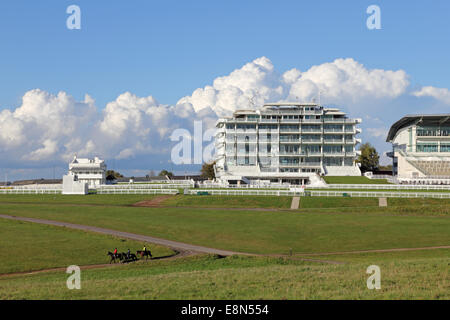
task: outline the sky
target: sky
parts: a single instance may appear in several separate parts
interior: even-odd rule
[[[236,109],[249,107],[250,98],[256,103],[295,100],[310,102],[322,90],[321,101],[324,105],[338,106],[353,118],[363,118],[361,140],[374,144],[381,155],[391,148],[385,141],[388,128],[404,115],[422,113],[450,113],[449,41],[450,29],[450,1],[440,1],[240,1],[40,1],[4,0],[0,5],[0,180],[61,177],[74,154],[91,157],[97,155],[107,160],[108,167],[136,176],[165,168],[180,173],[198,171],[199,164],[178,165],[171,162],[171,150],[176,143],[169,138],[178,127],[193,133],[194,121],[202,121],[205,129],[212,126],[218,117],[230,115]],[[365,12],[371,4],[380,7],[381,29],[368,29],[366,22],[371,15]],[[65,12],[70,5],[77,5],[81,11],[80,29],[68,29],[66,21],[72,14]],[[384,164],[389,160],[382,156]]]

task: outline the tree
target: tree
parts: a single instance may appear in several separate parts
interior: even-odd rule
[[[164,177],[166,176],[170,177],[173,177],[173,173],[168,171],[164,169],[164,170],[161,171],[158,175],[158,176],[162,177],[160,176]]]
[[[207,163],[206,162],[202,165],[202,169],[200,171],[201,175],[203,178],[207,178],[213,180],[216,176],[216,174],[214,172],[214,166],[216,163],[214,160],[213,162]]]
[[[361,164],[361,171],[363,172],[376,170],[379,166],[379,155],[374,147],[369,143],[365,143],[360,146],[360,148],[361,154],[358,159],[357,162]]]
[[[106,180],[110,181],[115,180],[119,178],[121,178],[124,176],[118,172],[116,172],[113,170],[107,170],[105,176],[106,174]]]

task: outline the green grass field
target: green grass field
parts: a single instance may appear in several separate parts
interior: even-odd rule
[[[68,274],[57,272],[0,277],[0,299],[339,299],[449,299],[449,277],[450,249],[400,252],[336,254],[345,251],[424,247],[450,245],[450,200],[430,199],[388,199],[388,208],[379,208],[377,198],[333,198],[303,197],[300,210],[287,210],[291,197],[251,197],[175,196],[165,201],[166,208],[131,207],[131,204],[154,197],[143,195],[90,195],[85,197],[44,195],[0,195],[0,213],[12,215],[50,219],[120,230],[222,249],[268,255],[281,254],[286,258],[264,257],[229,257],[220,259],[204,255],[165,261],[161,260],[115,267],[82,271],[82,290],[68,290],[65,285]],[[35,270],[72,264],[107,263],[106,250],[123,244],[123,248],[140,249],[142,244],[106,236],[60,228],[0,219],[0,273]],[[366,289],[366,268],[372,264],[379,265],[382,271],[382,290],[375,291]],[[294,259],[307,258],[344,262],[336,265]],[[283,210],[265,210],[225,209],[230,207],[245,208],[282,208]],[[166,255],[170,249],[150,247],[161,255]],[[335,252],[331,255],[315,255],[316,253]],[[30,258],[29,252],[39,252]]]
[[[142,243],[130,240],[117,238],[110,236],[57,227],[10,220],[0,219],[0,237],[1,241],[0,260],[0,274],[69,266],[70,265],[87,265],[109,263],[107,252],[113,251],[116,246],[120,252],[126,252],[129,247],[132,252],[142,249]],[[162,246],[151,245],[149,247],[155,257],[173,255],[173,251]]]
[[[338,204],[331,203],[336,198],[304,198],[301,202],[302,207],[306,204],[302,201],[315,201],[317,205],[310,208],[297,211],[273,211],[182,208],[142,208],[119,205],[113,207],[107,196],[104,200],[109,206],[89,205],[80,206],[63,204],[28,204],[4,203],[0,204],[1,212],[12,215],[51,219],[81,224],[85,224],[158,237],[178,241],[236,251],[255,253],[286,253],[291,249],[295,252],[319,252],[407,247],[415,247],[439,245],[450,243],[450,221],[447,213],[428,214],[434,210],[434,206],[420,207],[410,206],[399,216],[397,207],[380,208],[367,206],[363,199],[344,199],[353,205],[359,203],[363,205],[350,207],[325,210],[317,209],[318,204],[328,202],[327,206],[332,207]],[[102,199],[102,195],[93,195],[89,197]],[[250,201],[245,197],[239,197],[243,201]],[[412,210],[413,214],[409,215],[407,210]],[[208,200],[207,196],[200,198]]]
[[[370,179],[366,177],[362,176],[324,176],[323,178],[327,184],[389,184],[386,179]]]
[[[112,195],[108,194],[102,195],[91,194],[86,196],[74,195],[48,194],[26,194],[22,195],[18,194],[2,194],[0,197],[0,205],[5,204],[25,204],[29,203],[47,205],[66,205],[87,206],[128,206],[143,200],[150,200],[156,196],[154,195],[137,195],[133,194],[127,195]]]
[[[278,258],[241,257],[235,256],[219,259],[212,256],[200,256],[170,261],[153,261],[147,265],[142,263],[111,268],[81,271],[81,290],[68,290],[65,285],[67,274],[60,272],[27,276],[18,276],[0,280],[0,299],[259,299],[450,299],[448,262],[449,264],[450,250],[437,250],[432,252],[416,251],[403,258],[402,253],[395,255],[381,254],[363,257],[359,260],[337,265],[333,265]],[[381,290],[368,290],[366,284],[367,279],[366,268],[374,263],[381,268]],[[342,262],[347,257],[340,257]]]
[[[192,207],[213,208],[290,208],[292,197],[278,196],[255,196],[251,197],[243,196],[221,196],[209,195],[205,196],[189,195],[178,195],[167,199],[162,203],[166,206]]]

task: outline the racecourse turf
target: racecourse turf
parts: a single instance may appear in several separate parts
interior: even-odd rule
[[[148,263],[139,263],[111,268],[87,270],[81,272],[81,290],[67,290],[66,285],[67,274],[60,272],[27,276],[18,276],[0,279],[0,299],[259,299],[446,299],[450,299],[448,266],[450,254],[448,250],[416,251],[408,254],[398,253],[394,256],[386,254],[366,256],[359,261],[333,265],[285,258],[253,257],[243,257],[233,256],[225,258],[214,256],[199,256],[179,259],[171,261],[152,261]],[[369,290],[366,283],[369,276],[366,272],[367,266],[377,264],[381,271],[381,290]],[[346,257],[341,257],[341,261],[346,261]]]
[[[92,195],[87,197],[97,198],[94,205],[68,204],[31,202],[19,204],[10,202],[0,203],[1,212],[5,214],[48,219],[95,226],[124,231],[226,250],[264,254],[281,254],[291,251],[303,253],[432,246],[450,244],[450,221],[448,217],[448,200],[440,200],[442,205],[414,206],[402,208],[402,206],[385,208],[371,207],[364,203],[359,207],[331,208],[337,204],[332,202],[330,209],[307,208],[297,211],[283,210],[279,211],[235,210],[202,208],[153,208],[112,205],[110,196]],[[314,198],[320,203],[336,200],[332,198]],[[354,206],[365,199],[352,199]],[[106,206],[97,205],[102,198]],[[314,201],[305,198],[300,201],[303,207],[304,201]],[[246,197],[239,197],[245,202]],[[118,197],[115,201],[122,203]],[[142,201],[147,196],[141,196]],[[208,195],[200,198],[207,199]]]
[[[204,255],[165,261],[154,261],[102,269],[82,270],[82,290],[68,290],[65,285],[68,274],[62,271],[46,273],[0,277],[0,299],[256,299],[449,299],[449,249],[421,250],[398,252],[339,254],[347,251],[440,246],[450,245],[449,200],[431,199],[388,199],[388,208],[378,208],[376,198],[325,198],[303,197],[300,210],[267,210],[277,206],[284,208],[283,199],[277,204],[257,197],[225,197],[220,201],[212,201],[212,196],[187,197],[177,196],[162,204],[170,207],[155,208],[133,207],[133,203],[154,198],[146,195],[91,195],[83,197],[52,195],[0,195],[0,212],[5,214],[57,220],[125,231],[222,249],[269,255],[265,257],[232,257],[222,258]],[[104,250],[116,246],[117,239],[85,232],[0,219],[0,240],[9,249],[0,259],[0,267],[9,272],[67,265],[74,261],[64,255],[67,251],[79,258],[75,264],[104,263]],[[382,290],[368,290],[366,286],[366,268],[373,264],[379,265],[382,273]],[[36,247],[46,249],[39,252],[39,260],[31,263],[24,258],[29,255],[17,255],[12,261],[10,256],[18,252],[28,252]],[[265,210],[225,209],[230,203],[246,205],[259,203]],[[85,255],[73,251],[78,250],[74,241]],[[344,264],[327,264],[326,261],[339,262]],[[331,255],[316,255],[331,252],[336,253]],[[308,258],[315,261],[294,260]],[[280,254],[285,256],[281,258],[272,257]],[[219,208],[209,208],[213,204]]]
[[[108,251],[113,251],[116,246],[119,252],[126,252],[128,248],[134,253],[144,247],[141,242],[118,238],[110,236],[58,227],[4,219],[0,219],[0,239],[1,243],[0,258],[0,274],[30,271],[74,265],[88,265],[109,263]],[[165,256],[175,254],[172,250],[161,246],[153,245],[147,245],[155,257]]]
[[[324,176],[323,178],[327,184],[389,184],[389,182],[385,179],[370,179],[366,177],[362,176]]]

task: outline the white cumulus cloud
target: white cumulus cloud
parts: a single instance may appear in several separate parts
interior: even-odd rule
[[[448,105],[450,105],[450,90],[446,88],[438,88],[431,86],[427,86],[423,87],[419,90],[412,93],[414,96],[419,97],[423,97],[427,96],[435,98],[435,99]]]
[[[80,156],[98,156],[108,159],[120,159],[145,158],[151,166],[152,155],[170,157],[170,151],[174,144],[170,139],[171,133],[178,128],[186,129],[192,133],[194,121],[203,120],[203,130],[211,128],[218,117],[229,116],[237,109],[257,108],[266,102],[293,101],[309,102],[322,92],[322,102],[364,109],[370,119],[381,116],[361,102],[393,99],[405,94],[409,85],[408,75],[402,70],[370,69],[351,58],[339,59],[311,67],[305,71],[294,68],[280,73],[268,58],[260,57],[226,75],[218,77],[210,85],[194,90],[191,95],[183,97],[174,105],[161,104],[152,96],[140,97],[130,92],[125,92],[104,106],[96,106],[93,98],[87,95],[83,101],[77,101],[69,93],[61,92],[54,94],[38,89],[25,92],[21,105],[14,109],[3,109],[0,113],[0,164],[11,163],[18,167],[17,162],[35,166],[46,166],[50,160],[65,164],[76,153]],[[450,102],[450,95],[448,89],[425,87],[413,94],[417,97],[432,96]],[[370,136],[383,141],[387,128],[368,128]],[[377,127],[383,126],[377,123],[370,126]],[[412,100],[415,96],[408,95]]]
[[[304,72],[294,68],[281,74],[276,71],[271,61],[265,57],[260,57],[227,75],[215,79],[212,85],[196,89],[191,96],[180,98],[179,103],[190,103],[196,111],[209,107],[213,109],[218,116],[228,116],[237,109],[257,107],[266,102],[274,102],[286,100],[308,102],[317,97],[320,91],[329,103],[337,103],[356,102],[361,99],[369,97],[374,98],[394,98],[404,93],[409,85],[408,75],[402,70],[395,71],[378,69],[368,69],[353,59],[337,59],[332,62],[314,66]]]

